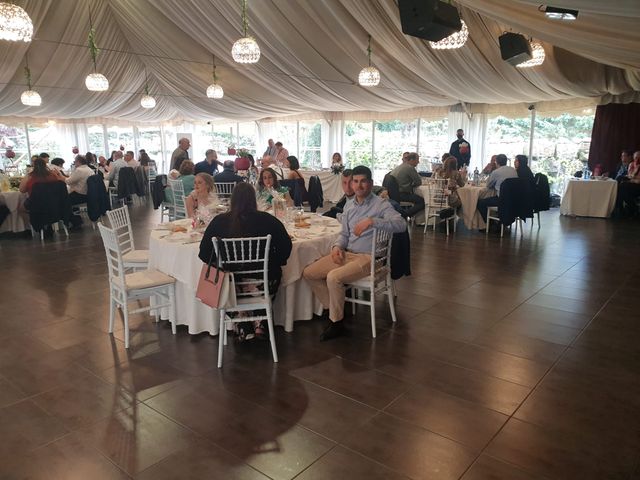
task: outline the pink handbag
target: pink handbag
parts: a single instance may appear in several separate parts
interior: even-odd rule
[[[235,282],[233,282],[233,274],[225,271],[220,268],[219,259],[216,257],[216,265],[212,265],[212,257],[207,264],[202,266],[196,292],[196,297],[203,303],[213,308],[220,308],[230,305],[230,300],[235,299]],[[230,292],[233,287],[233,293]]]

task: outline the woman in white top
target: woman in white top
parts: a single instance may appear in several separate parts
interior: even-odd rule
[[[194,184],[194,190],[186,198],[185,202],[188,216],[193,219],[197,217],[212,219],[212,209],[219,203],[215,190],[215,183],[213,177],[207,173],[202,172],[195,175]]]

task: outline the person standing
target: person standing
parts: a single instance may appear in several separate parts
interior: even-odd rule
[[[170,168],[171,169],[179,170],[182,161],[189,159],[189,155],[188,150],[191,147],[190,140],[184,137],[179,140],[179,144],[172,154]]]
[[[208,149],[205,154],[205,159],[202,161],[195,164],[195,174],[200,173],[207,173],[214,177],[218,172],[218,166],[223,166],[222,162],[218,161],[218,157],[216,151],[212,149]]]
[[[381,229],[393,233],[403,232],[406,228],[406,222],[390,203],[372,194],[373,182],[371,170],[364,166],[358,166],[353,169],[353,178],[352,182],[355,198],[343,214],[341,219],[342,227],[341,232],[330,253],[304,268],[303,276],[309,283],[315,295],[325,308],[329,308],[329,322],[320,338],[322,342],[344,335],[345,331],[344,322],[345,284],[365,277],[370,274],[370,255],[374,229]]]
[[[275,159],[275,156],[277,152],[276,146],[273,139],[268,139],[268,146],[264,153],[263,152],[263,157],[267,156],[273,158],[271,159]]]
[[[470,145],[468,141],[464,139],[464,132],[462,129],[458,129],[456,133],[457,138],[451,145],[449,153],[456,157],[458,169],[462,168],[465,165],[469,165],[470,161],[471,153],[471,149]]]

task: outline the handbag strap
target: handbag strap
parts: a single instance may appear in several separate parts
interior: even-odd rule
[[[218,284],[221,269],[220,264],[220,255],[216,255],[216,274],[214,279],[214,283]],[[213,248],[211,252],[209,260],[207,264],[207,270],[205,276],[206,279],[209,279],[211,269],[212,265],[213,256],[215,252],[215,248]],[[220,244],[220,237],[216,237],[216,241],[219,246]]]

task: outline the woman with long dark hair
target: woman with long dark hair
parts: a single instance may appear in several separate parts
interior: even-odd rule
[[[265,212],[258,211],[255,191],[251,185],[246,183],[238,183],[233,191],[230,203],[230,211],[216,216],[207,227],[200,245],[199,258],[204,262],[208,262],[215,257],[212,240],[214,237],[221,238],[236,238],[257,237],[271,235],[268,270],[269,292],[272,297],[276,294],[282,275],[282,266],[286,264],[292,250],[292,242],[284,226],[276,217]],[[264,335],[264,329],[260,324],[252,326],[247,324],[243,326],[246,336],[254,333],[250,330],[255,327],[255,335]]]
[[[264,168],[260,173],[258,181],[257,192],[257,196],[258,200],[270,205],[272,204],[274,194],[281,194],[289,206],[293,204],[288,188],[280,185],[278,181],[276,172],[271,168]]]
[[[64,181],[64,177],[61,176],[48,168],[48,166],[42,158],[39,157],[33,160],[33,169],[28,175],[24,177],[19,186],[19,192],[31,194],[32,190],[34,184],[58,181]]]

